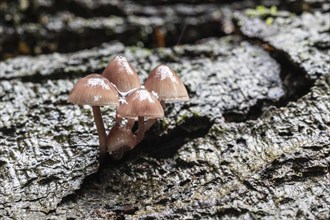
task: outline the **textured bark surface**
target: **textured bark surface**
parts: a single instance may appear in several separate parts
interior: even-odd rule
[[[289,4],[273,2],[282,10],[256,7],[249,1],[230,4],[190,2],[179,4],[169,1],[161,5],[145,1],[139,5],[128,1],[122,6],[119,2],[90,4],[80,0],[67,5],[68,12],[80,18],[72,17],[68,25],[61,26],[49,36],[57,42],[61,42],[59,35],[81,34],[83,41],[89,42],[86,32],[87,24],[106,32],[110,23],[124,35],[130,36],[136,43],[144,39],[130,34],[131,23],[122,20],[132,20],[139,30],[160,25],[168,36],[181,30],[182,18],[186,18],[192,29],[203,33],[195,35],[191,32],[185,32],[183,42],[193,42],[206,36],[216,36],[190,45],[153,49],[126,45],[131,43],[110,32],[109,37],[123,42],[106,43],[97,47],[67,54],[57,53],[33,57],[21,56],[0,62],[0,216],[4,218],[31,219],[99,218],[118,219],[188,218],[289,218],[328,219],[330,207],[330,90],[329,5],[326,1],[293,1]],[[146,135],[145,139],[133,150],[127,153],[121,161],[109,161],[100,169],[97,161],[98,149],[98,140],[90,106],[79,107],[67,103],[66,99],[75,82],[81,77],[93,72],[101,73],[110,58],[116,55],[126,56],[138,72],[141,80],[145,79],[152,68],[161,63],[169,64],[179,74],[187,88],[191,99],[188,103],[167,105],[165,113],[167,117],[155,125]],[[63,5],[53,2],[48,5],[41,1],[34,1],[40,3],[36,15],[62,20]],[[26,36],[27,24],[40,25],[35,18],[31,18],[26,11],[17,9],[19,20],[17,27],[23,29],[20,36]],[[8,16],[0,18],[3,33],[0,40],[3,52],[12,53],[4,45],[14,32],[10,30]],[[108,108],[102,108],[107,129],[113,124],[114,111]],[[68,52],[95,45],[84,42],[82,46],[72,45]],[[176,44],[177,34],[165,39],[166,45]],[[106,17],[108,9],[113,11],[114,17]],[[149,39],[144,45],[160,44]],[[75,29],[70,26],[76,23],[82,25]],[[122,22],[118,27],[111,19]],[[96,46],[106,40],[95,40]],[[148,36],[154,34],[159,30],[152,30]],[[52,27],[58,27],[53,23],[46,23]],[[64,51],[58,48],[54,51]]]
[[[0,16],[0,32],[7,33],[0,36],[0,43],[5,53],[1,57],[10,57],[17,54],[34,54],[47,53],[55,51],[64,52],[68,52],[95,46],[99,45],[103,42],[114,40],[122,42],[127,45],[154,46],[157,44],[155,37],[159,35],[166,35],[163,42],[169,45],[176,44],[178,39],[177,30],[185,28],[188,34],[183,35],[181,42],[191,43],[198,39],[211,36],[222,36],[224,33],[221,27],[222,23],[222,14],[218,4],[212,3],[196,5],[168,4],[153,5],[149,3],[140,1],[99,1],[93,2],[84,0],[74,1],[63,0],[46,2],[42,0],[31,1],[26,7],[18,7],[18,3],[14,1],[1,3],[0,11],[3,16]],[[33,17],[29,12],[33,10]]]

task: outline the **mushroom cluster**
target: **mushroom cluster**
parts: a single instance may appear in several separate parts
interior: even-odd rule
[[[175,102],[188,101],[189,99],[185,86],[175,72],[167,66],[162,64],[154,68],[142,86],[140,82],[136,72],[126,58],[121,56],[117,56],[110,60],[102,75],[94,73],[87,76],[79,80],[75,85],[68,98],[68,102],[79,105],[88,105],[92,106],[93,115],[99,137],[100,153],[101,160],[108,152],[113,159],[120,159],[123,155],[123,153],[133,148],[142,141],[146,131],[150,129],[157,120],[164,117],[164,111],[165,103],[170,102]],[[104,124],[100,107],[102,106],[110,106],[116,108],[116,116],[114,125],[107,135]],[[133,132],[133,127],[136,120],[138,123],[138,128]]]

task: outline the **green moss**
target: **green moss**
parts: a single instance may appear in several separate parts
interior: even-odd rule
[[[176,122],[178,124],[182,123],[184,121],[188,118],[189,118],[188,114],[182,114],[184,115],[179,115],[181,116],[177,117]]]
[[[265,22],[267,25],[271,25],[273,23],[274,19],[272,17],[268,17],[265,21]]]
[[[268,8],[264,6],[260,5],[253,9],[248,9],[246,10],[246,14],[251,17],[257,17],[266,18],[270,16],[276,16],[278,11],[278,10],[276,6],[272,6],[269,8]]]
[[[201,117],[201,114],[198,112],[185,112],[184,114],[180,114],[177,118],[176,120],[176,124],[179,124],[185,121],[189,118],[197,118]]]
[[[136,46],[130,46],[129,49],[131,52],[135,54],[138,53],[140,54],[141,53],[146,56],[151,55],[152,55],[152,50],[147,48],[143,48]]]
[[[216,136],[218,136],[223,135],[223,134],[225,131],[223,128],[217,125],[215,125],[211,127],[210,132],[211,133]]]
[[[164,118],[161,122],[162,129],[164,129],[164,130],[170,126],[171,122],[172,121],[168,118]]]
[[[135,46],[131,46],[130,48],[129,46],[129,50],[134,53],[139,49],[139,48]]]

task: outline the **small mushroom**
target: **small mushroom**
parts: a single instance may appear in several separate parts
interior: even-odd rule
[[[144,85],[147,90],[151,92],[156,92],[164,109],[166,102],[177,102],[188,101],[189,97],[186,89],[184,85],[176,73],[169,67],[163,64],[157,66],[153,69],[148,77],[145,82]],[[145,125],[145,130],[149,130],[156,121],[154,120],[149,120]]]
[[[159,99],[165,102],[169,102],[188,101],[189,97],[186,89],[184,85],[180,79],[177,75],[172,69],[165,65],[161,64],[154,68],[146,80],[144,84],[145,88],[151,92],[152,91],[156,92],[159,97]]]
[[[145,83],[146,89],[144,86],[140,87],[139,79],[135,71],[124,56],[115,56],[109,63],[102,75],[96,74],[91,74],[79,80],[72,90],[68,98],[68,102],[80,105],[91,105],[99,137],[101,158],[103,158],[107,150],[113,159],[120,159],[124,152],[135,147],[143,138],[145,133],[156,121],[156,119],[165,117],[163,108],[166,102],[188,101],[189,99],[185,86],[174,71],[165,65],[160,65],[153,69]],[[101,114],[100,107],[105,105],[118,106],[115,124],[107,136]],[[133,134],[132,129],[136,120],[138,121],[138,129]]]
[[[102,159],[106,152],[106,134],[101,112],[99,107],[107,105],[115,107],[119,105],[118,99],[118,95],[117,91],[113,85],[109,80],[102,76],[98,74],[91,74],[77,81],[68,98],[68,102],[79,105],[91,105],[93,111],[94,119],[99,137],[100,151],[100,155]]]
[[[130,127],[127,126],[127,124],[121,123],[116,123],[112,129],[110,131],[107,137],[106,143],[108,152],[112,157],[114,159],[121,159],[123,155],[124,152],[135,147],[136,143],[136,135],[133,134]]]
[[[161,105],[156,96],[148,91],[142,86],[141,88],[134,91],[127,95],[125,102],[121,104],[118,108],[117,113],[117,117],[123,118],[132,119],[136,120],[138,117],[138,128],[137,139],[136,143],[139,143],[143,139],[145,131],[144,125],[145,125],[144,119],[155,119],[164,117],[164,111]]]
[[[140,88],[140,82],[138,76],[136,72],[126,58],[122,56],[117,56],[110,60],[108,65],[105,69],[102,74],[105,77],[111,82],[116,85],[116,86],[119,91],[124,93],[136,88]]]

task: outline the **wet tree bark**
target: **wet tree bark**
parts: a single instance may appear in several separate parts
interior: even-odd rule
[[[28,1],[27,5],[0,3],[0,26],[4,34],[0,36],[1,51],[0,80],[0,217],[5,218],[29,219],[44,218],[107,219],[184,218],[192,219],[207,218],[278,218],[329,219],[330,199],[329,169],[330,153],[330,95],[329,4],[325,1],[293,1],[289,3],[277,2],[259,8],[250,1],[231,2],[184,1],[182,5],[170,0],[160,3],[156,1],[96,3],[92,6],[83,0],[73,2],[57,1],[46,5],[41,1]],[[119,161],[108,160],[100,169],[98,159],[99,141],[90,108],[74,106],[65,101],[76,79],[93,72],[101,72],[113,55],[124,55],[138,71],[141,79],[145,79],[152,68],[161,63],[166,63],[178,72],[188,89],[191,100],[188,104],[170,104],[165,109],[166,118],[155,124],[138,146]],[[112,126],[115,113],[104,108],[104,121],[107,128]],[[183,45],[174,46],[183,24],[187,25],[182,40]],[[149,48],[158,45],[160,34],[167,48]],[[16,21],[11,18],[7,11],[16,11]],[[34,16],[29,15],[31,7],[35,9]],[[107,42],[113,39],[121,42]],[[21,54],[38,55],[33,57]]]

